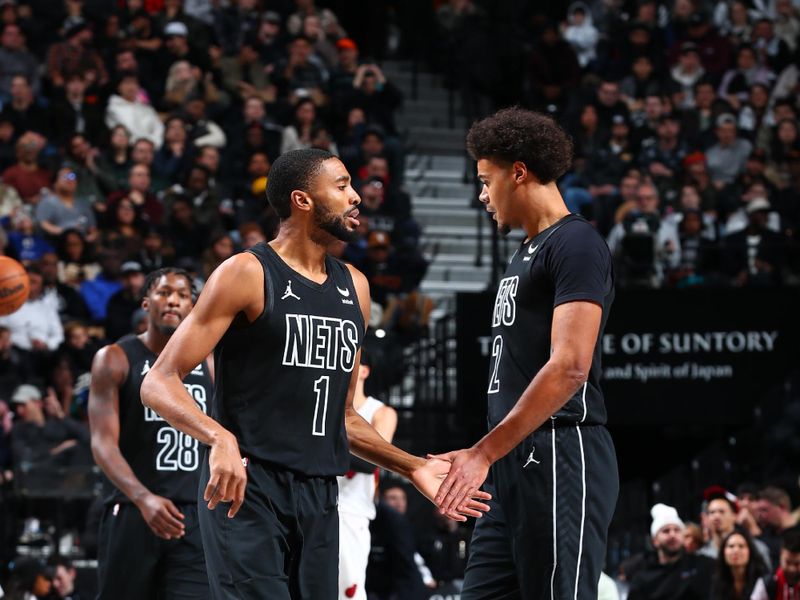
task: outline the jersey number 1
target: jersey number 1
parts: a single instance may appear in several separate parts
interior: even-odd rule
[[[312,435],[317,436],[325,436],[325,428],[328,404],[330,376],[322,376],[314,382],[314,390],[316,395],[316,399],[312,431]]]

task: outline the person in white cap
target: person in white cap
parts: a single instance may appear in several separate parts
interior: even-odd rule
[[[651,540],[655,553],[647,558],[645,564],[632,578],[628,600],[705,600],[709,595],[714,564],[713,560],[700,556],[685,554],[683,547],[683,537],[685,526],[674,507],[659,503],[652,507]]]

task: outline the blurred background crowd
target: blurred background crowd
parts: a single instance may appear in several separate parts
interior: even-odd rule
[[[86,417],[90,364],[98,347],[147,327],[139,296],[147,272],[169,264],[187,269],[200,287],[221,261],[275,235],[278,221],[263,197],[271,163],[284,151],[312,147],[328,150],[342,158],[362,199],[359,239],[330,249],[368,275],[374,303],[372,327],[386,337],[387,377],[372,379],[378,393],[398,377],[397,353],[427,335],[435,302],[419,290],[431,260],[407,181],[408,131],[398,124],[406,96],[384,65],[401,59],[433,71],[466,124],[504,105],[519,104],[554,115],[574,139],[574,165],[558,184],[569,208],[590,220],[607,239],[616,261],[619,286],[651,288],[710,286],[792,286],[800,282],[800,139],[798,135],[800,76],[800,4],[795,0],[596,0],[567,4],[501,1],[130,0],[0,0],[0,247],[27,267],[31,296],[20,310],[0,321],[0,579],[39,598],[79,598],[73,589],[76,565],[90,566],[95,553],[96,499]],[[797,465],[792,482],[743,481],[738,489],[685,490],[692,514],[662,505],[653,508],[651,529],[639,535],[651,540],[652,552],[613,560],[608,572],[631,598],[711,598],[748,598],[762,576],[770,599],[798,594]],[[369,586],[376,598],[423,598],[457,589],[468,551],[469,530],[439,518],[399,483],[388,479],[382,487]],[[471,181],[472,165],[464,158],[464,181]]]

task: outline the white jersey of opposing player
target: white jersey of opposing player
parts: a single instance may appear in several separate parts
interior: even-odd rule
[[[366,516],[370,520],[375,519],[376,511],[374,499],[377,483],[377,473],[368,474],[357,472],[351,472],[346,476],[337,477],[339,488],[339,511],[356,515]],[[368,397],[364,404],[356,410],[368,423],[372,424],[375,413],[384,406],[382,402],[372,397]]]

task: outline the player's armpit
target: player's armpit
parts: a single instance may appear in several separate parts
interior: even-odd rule
[[[264,309],[264,278],[262,266],[256,257],[249,253],[241,253],[227,260],[213,272],[191,312],[170,339],[153,368],[165,372],[176,371],[181,379],[209,356],[236,316],[241,312],[251,322],[258,318]]]

